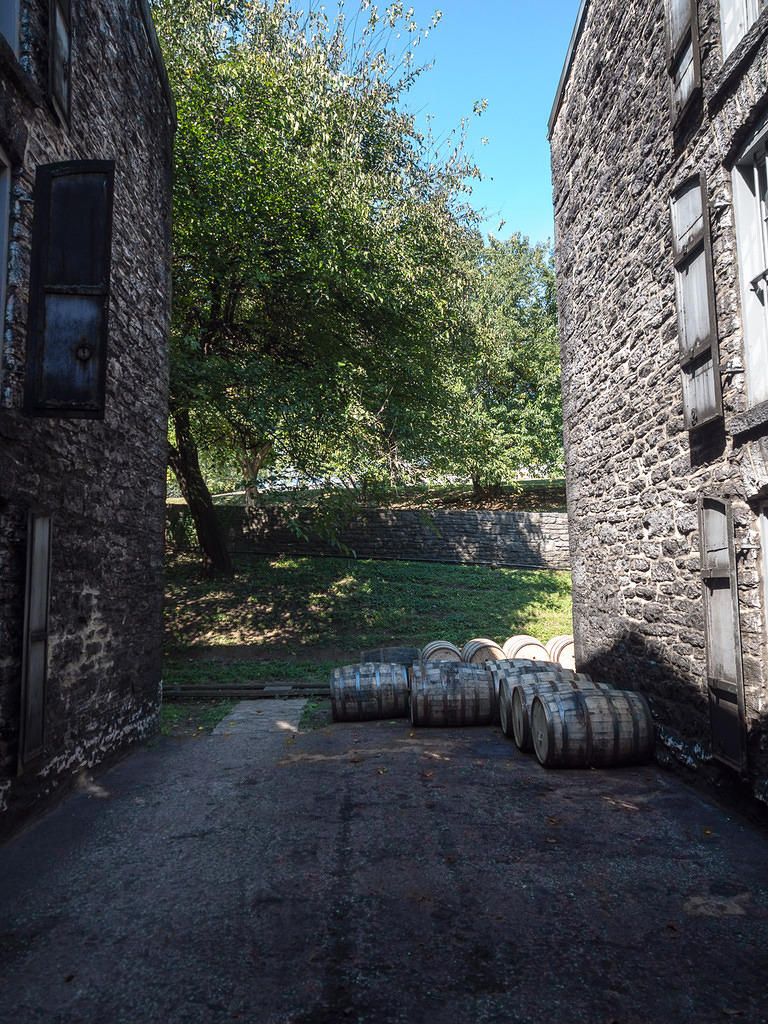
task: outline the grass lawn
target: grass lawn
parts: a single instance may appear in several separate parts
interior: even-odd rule
[[[237,559],[234,579],[212,581],[203,577],[194,556],[178,555],[167,566],[165,683],[170,686],[209,683],[246,683],[287,680],[325,683],[333,666],[356,661],[362,648],[391,645],[421,646],[433,639],[447,639],[460,646],[472,637],[483,636],[501,642],[513,634],[528,633],[544,641],[557,634],[572,632],[570,573],[409,562],[300,557],[245,557]]]

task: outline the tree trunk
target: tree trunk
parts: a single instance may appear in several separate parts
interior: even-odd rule
[[[258,446],[251,446],[245,456],[241,457],[240,461],[245,481],[245,504],[246,510],[251,511],[258,506],[257,478],[258,474],[271,452],[272,448],[272,442],[268,441]]]
[[[176,440],[176,446],[169,449],[169,463],[176,476],[193,519],[206,572],[210,575],[218,574],[231,576],[233,572],[232,562],[226,547],[224,532],[215,511],[211,496],[200,469],[197,447],[191,429],[189,413],[185,410],[173,414]]]

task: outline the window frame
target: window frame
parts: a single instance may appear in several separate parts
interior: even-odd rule
[[[719,0],[719,20],[721,49],[723,62],[727,61],[731,54],[737,49],[739,44],[759,18],[761,14],[768,6],[765,0]],[[726,28],[726,15],[733,12],[739,6],[744,19],[743,26],[737,35],[731,40]]]
[[[696,172],[679,183],[670,195],[670,218],[672,229],[673,268],[675,277],[675,295],[678,329],[678,345],[680,368],[682,377],[685,425],[688,430],[693,430],[719,419],[723,415],[718,336],[714,292],[707,184],[705,172]],[[684,333],[686,315],[680,278],[700,255],[703,255],[706,292],[706,309],[709,329],[708,334],[694,346],[690,347],[685,344]],[[687,398],[689,381],[693,380],[696,368],[708,360],[712,363],[712,412],[700,419],[695,407],[689,407]],[[693,188],[697,188],[700,197],[701,223],[697,230],[688,232],[684,244],[680,245],[676,227],[675,203]]]
[[[697,0],[686,0],[688,18],[684,20],[682,29],[676,38],[672,35],[672,19],[670,15],[670,5],[675,0],[665,0],[665,13],[667,56],[667,72],[669,80],[669,98],[673,129],[683,120],[700,93],[702,84],[698,24]],[[675,84],[675,76],[683,61],[690,45],[693,73],[693,84],[689,95],[681,101],[678,98],[678,91]]]
[[[734,163],[731,174],[734,215],[735,249],[738,271],[741,309],[742,347],[748,408],[753,408],[768,400],[768,220],[768,117],[753,134]],[[765,191],[760,195],[760,169],[757,158],[762,157]],[[758,288],[762,281],[762,301]]]
[[[105,412],[110,303],[115,161],[84,160],[37,166],[36,172],[34,221],[33,225],[27,332],[27,361],[25,377],[24,410],[26,415],[63,418],[104,419]],[[99,207],[87,210],[90,224],[98,223],[103,231],[101,251],[102,261],[96,265],[100,273],[79,282],[57,280],[57,272],[50,253],[64,252],[53,201],[55,184],[71,176],[77,178],[92,177],[103,193]],[[50,309],[68,299],[82,299],[95,311],[100,302],[100,314],[92,332],[83,320],[87,335],[78,339],[66,330],[76,330],[77,322],[67,324],[49,316]],[[81,361],[83,370],[95,359],[89,395],[55,395],[57,381],[65,380],[73,359]],[[69,362],[57,366],[57,359],[65,348],[58,346],[69,346]],[[57,342],[49,347],[48,331]]]
[[[10,261],[10,245],[11,233],[10,226],[12,209],[11,204],[12,169],[11,161],[0,146],[0,376],[2,373],[5,330],[7,313],[8,269]]]
[[[49,0],[48,76],[48,88],[50,99],[57,113],[68,127],[71,115],[71,80],[72,4],[71,0]],[[63,78],[66,88],[66,96],[59,94],[56,71],[59,59],[59,52],[57,44],[59,40],[58,27],[58,18],[59,14],[66,33],[66,57],[63,63]]]

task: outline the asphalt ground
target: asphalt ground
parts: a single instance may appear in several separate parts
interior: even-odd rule
[[[415,730],[405,721],[334,725],[304,734],[296,731],[302,700],[242,703],[214,734],[200,739],[163,739],[144,747],[0,850],[0,1020],[20,1024],[202,1024],[236,1021],[252,1024],[764,1024],[768,1019],[768,847],[765,837],[654,766],[613,770],[546,770],[517,750],[496,728]]]

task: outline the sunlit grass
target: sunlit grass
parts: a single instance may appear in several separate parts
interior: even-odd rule
[[[525,632],[545,641],[556,634],[571,633],[570,574],[561,572],[408,562],[295,557],[279,558],[238,558],[233,580],[212,582],[201,575],[197,561],[188,555],[171,560],[167,572],[165,681],[170,685],[226,683],[254,683],[278,680],[326,681],[331,668],[343,660],[355,660],[363,648],[393,645],[421,646],[433,639],[447,639],[460,646],[472,637],[483,636],[502,642],[511,635]],[[233,647],[241,647],[236,660],[209,660],[218,648],[222,656]]]

